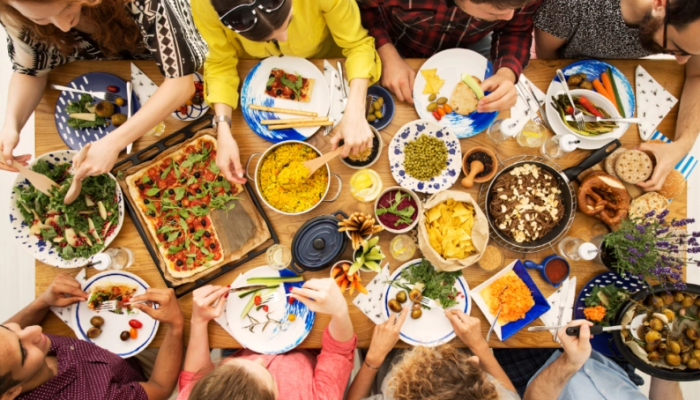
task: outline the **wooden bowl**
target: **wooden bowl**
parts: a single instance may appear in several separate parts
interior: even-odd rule
[[[476,152],[481,152],[485,153],[491,157],[492,161],[493,168],[491,172],[487,175],[480,178],[474,178],[474,183],[482,183],[490,181],[494,177],[497,172],[498,168],[498,160],[494,152],[488,148],[482,147],[474,147],[465,152],[462,162],[462,169],[466,177],[469,175],[469,167],[466,165],[468,157],[472,154]]]

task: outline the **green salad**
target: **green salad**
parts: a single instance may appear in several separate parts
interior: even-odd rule
[[[458,291],[454,286],[455,282],[462,273],[461,271],[447,272],[437,271],[428,260],[422,259],[421,263],[412,265],[401,272],[401,278],[412,285],[421,285],[423,296],[434,300],[440,304],[443,308],[448,308],[458,303],[458,296],[462,295]],[[410,290],[410,288],[404,287],[406,289]]]
[[[104,242],[114,231],[118,224],[119,212],[116,193],[116,182],[106,174],[85,178],[82,183],[82,190],[77,199],[70,205],[64,205],[63,201],[72,181],[73,177],[69,172],[71,163],[52,164],[40,159],[32,168],[34,171],[47,176],[60,186],[50,189],[51,197],[47,196],[30,185],[24,185],[13,188],[18,195],[17,206],[25,221],[30,227],[30,233],[51,245],[62,258],[68,260],[80,257],[89,257],[104,249]]]

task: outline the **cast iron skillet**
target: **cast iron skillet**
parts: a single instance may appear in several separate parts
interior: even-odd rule
[[[612,332],[614,341],[617,348],[626,361],[630,363],[636,368],[651,376],[670,381],[695,381],[700,380],[700,370],[674,370],[652,366],[636,356],[624,343],[621,334],[621,330]],[[651,294],[666,292],[667,289],[662,285],[658,285],[653,287],[642,290],[632,295],[630,300],[639,301]],[[613,325],[619,325],[625,313],[635,303],[628,301],[621,306],[615,316]],[[691,284],[687,284],[687,288],[682,292],[700,295],[700,286]]]
[[[594,166],[603,160],[621,146],[621,142],[615,139],[603,147],[597,150],[577,165],[560,172],[560,171],[545,163],[536,161],[529,161],[517,162],[498,172],[489,185],[486,195],[485,209],[491,230],[500,238],[508,243],[521,248],[536,248],[552,242],[561,234],[567,226],[570,219],[574,218],[576,211],[574,209],[574,197],[576,194],[572,192],[569,183],[575,180],[580,173]],[[494,184],[501,175],[509,173],[514,168],[525,164],[535,164],[552,175],[555,179],[561,192],[561,199],[565,208],[564,215],[557,226],[544,236],[534,241],[519,243],[513,239],[504,235],[497,227],[490,212],[489,207],[492,197],[491,189]]]

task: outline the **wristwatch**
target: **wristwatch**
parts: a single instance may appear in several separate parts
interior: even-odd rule
[[[214,130],[217,130],[219,123],[224,122],[229,125],[230,129],[231,127],[231,118],[227,116],[223,115],[218,115],[213,118],[212,123]]]

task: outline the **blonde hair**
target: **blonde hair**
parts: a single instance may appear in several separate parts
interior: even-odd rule
[[[470,354],[449,346],[441,346],[436,348],[416,347],[404,355],[403,360],[394,367],[394,375],[389,383],[389,387],[393,390],[392,395],[395,400],[494,400],[500,397],[493,383],[486,379],[486,375],[479,363],[469,359]]]
[[[145,48],[140,30],[125,6],[131,0],[14,0],[18,2],[32,2],[42,4],[55,2],[72,3],[82,1],[81,18],[86,18],[93,24],[94,32],[91,36],[106,57],[114,57],[124,50],[133,53],[143,52]],[[55,47],[65,56],[71,55],[78,50],[76,38],[72,31],[64,32],[52,24],[44,25],[37,24],[25,17],[5,0],[0,0],[0,19],[3,24],[17,32],[27,32],[32,39],[44,43],[49,47]]]
[[[255,376],[251,375],[249,371],[242,365],[236,362],[225,364],[221,363],[216,367],[204,372],[195,385],[190,393],[189,400],[209,400],[213,399],[238,400],[275,400],[274,392]]]

